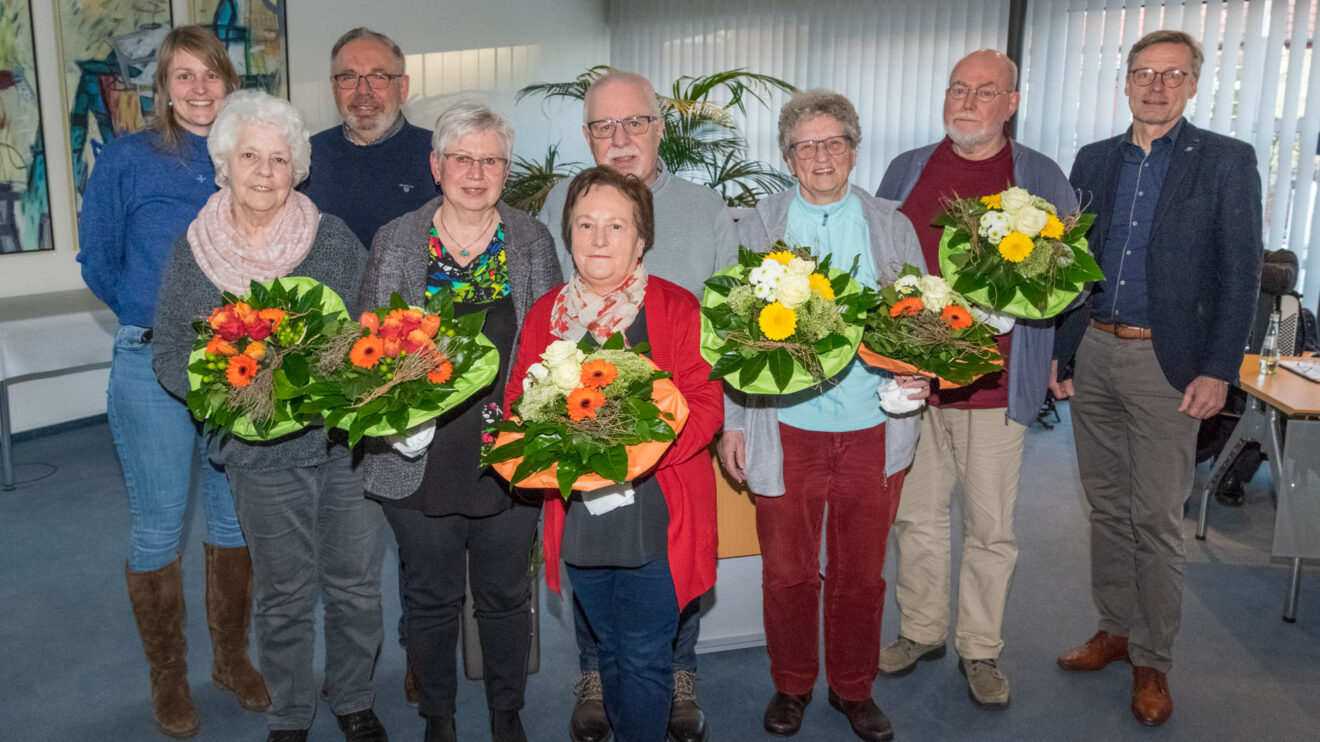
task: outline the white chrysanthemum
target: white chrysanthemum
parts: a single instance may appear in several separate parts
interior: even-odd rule
[[[1032,204],[1032,195],[1025,189],[1017,187],[1011,187],[1003,192],[1001,198],[1001,206],[1004,212],[1015,212]]]
[[[749,282],[754,286],[765,284],[774,287],[787,272],[787,268],[777,261],[766,259],[761,265],[751,270],[749,274]]]
[[[1014,230],[1022,233],[1034,239],[1046,225],[1049,216],[1047,212],[1032,206],[1027,206],[1020,209],[1010,212],[1013,222]]]
[[[766,301],[773,301],[775,297],[776,291],[775,286],[767,283],[759,283],[752,286],[754,296],[758,299]]]
[[[798,257],[794,257],[787,266],[788,273],[794,275],[808,276],[816,270],[816,262]]]
[[[919,277],[911,275],[905,275],[895,281],[894,287],[900,295],[909,295],[917,293],[920,289]]]
[[[933,312],[939,313],[950,303],[954,300],[955,294],[950,285],[940,277],[929,275],[921,276],[919,281],[923,302],[926,308]]]
[[[775,295],[778,301],[789,309],[795,309],[805,303],[812,296],[808,276],[789,273],[780,280],[776,289]]]
[[[978,230],[981,236],[985,237],[993,244],[997,244],[1013,230],[1013,225],[1011,217],[1002,211],[991,211],[981,216]]]

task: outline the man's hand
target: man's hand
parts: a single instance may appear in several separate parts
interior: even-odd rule
[[[919,375],[908,375],[898,374],[893,377],[899,387],[908,390],[907,398],[914,400],[922,400],[927,398],[931,395],[930,378]]]
[[[1063,400],[1075,395],[1075,390],[1072,378],[1061,381],[1058,380],[1058,360],[1051,360],[1051,366],[1049,388],[1056,400]]]
[[[1228,385],[1225,381],[1202,375],[1197,377],[1187,386],[1178,410],[1198,419],[1206,419],[1218,413],[1225,404]]]
[[[717,453],[721,464],[730,477],[740,484],[746,482],[745,471],[745,442],[743,432],[739,430],[724,430],[717,445]]]

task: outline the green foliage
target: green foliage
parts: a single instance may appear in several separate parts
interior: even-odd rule
[[[560,180],[571,176],[582,168],[579,162],[559,162],[559,144],[551,144],[548,149],[543,161],[537,162],[516,156],[511,168],[511,172],[501,198],[512,207],[525,211],[534,216],[539,214],[550,191]]]

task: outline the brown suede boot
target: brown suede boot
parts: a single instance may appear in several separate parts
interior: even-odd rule
[[[186,653],[186,640],[183,630],[185,610],[180,560],[176,560],[165,567],[149,572],[133,572],[125,569],[129,595],[150,669],[153,711],[156,727],[161,733],[174,738],[187,738],[196,734],[199,727],[198,717],[187,682]]]
[[[240,706],[247,710],[261,712],[269,707],[270,701],[262,676],[251,664],[248,655],[248,641],[251,609],[252,577],[250,555],[245,547],[221,547],[204,543],[206,571],[206,606],[213,651],[212,677],[216,685],[234,693]]]

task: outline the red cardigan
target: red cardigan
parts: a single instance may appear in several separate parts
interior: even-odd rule
[[[658,463],[655,475],[669,507],[668,556],[679,608],[706,592],[715,582],[717,539],[715,478],[707,448],[723,421],[722,385],[708,380],[710,367],[699,353],[700,307],[693,295],[675,284],[650,275],[644,301],[652,361],[675,376],[673,380],[686,399],[690,412],[685,428]],[[541,297],[532,307],[523,324],[516,362],[505,391],[506,411],[521,392],[527,369],[556,338],[550,332],[550,316],[559,288]],[[567,505],[555,490],[546,492],[544,547],[547,585],[559,591],[559,554]]]

